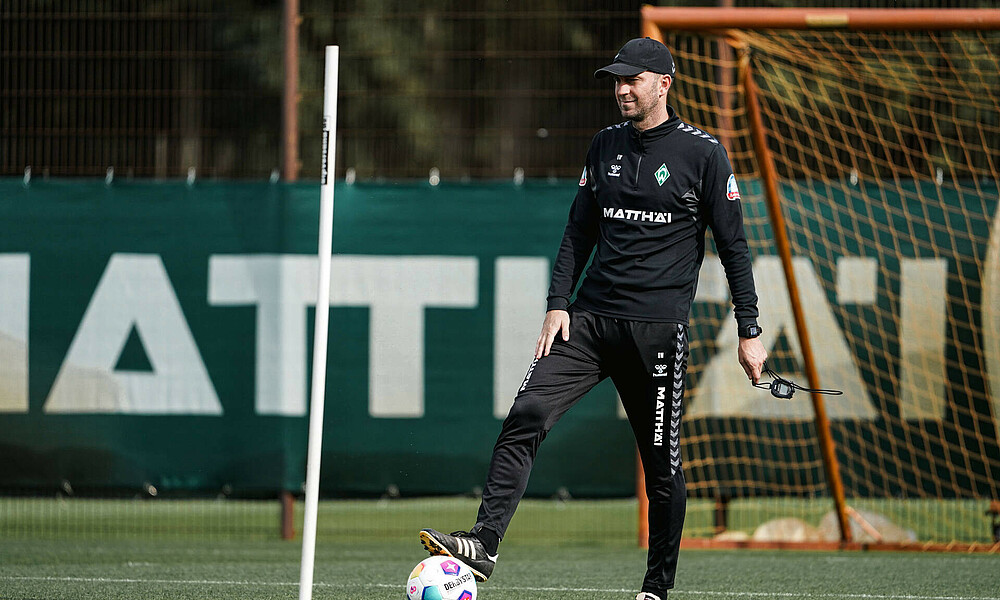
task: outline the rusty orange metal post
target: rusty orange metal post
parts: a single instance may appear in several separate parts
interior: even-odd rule
[[[992,9],[894,9],[782,8],[767,8],[663,7],[645,6],[641,9],[644,31],[666,27],[675,30],[774,29],[842,29],[857,30],[876,29],[880,30],[933,29],[1000,29],[1000,11]]]
[[[747,108],[753,144],[764,185],[766,202],[777,249],[780,256],[802,353],[805,371],[810,388],[819,389],[820,385],[793,266],[789,239],[781,207],[777,172],[767,142],[767,137],[748,53],[744,52],[740,61],[740,74],[747,100]],[[811,397],[814,410],[814,419],[828,484],[838,517],[842,542],[850,542],[852,538],[846,506],[844,491],[824,402],[820,394],[812,392]]]
[[[299,0],[283,0],[283,58],[284,80],[282,97],[281,144],[282,165],[281,176],[286,181],[297,181],[299,168],[298,144],[299,140],[298,129],[298,111],[299,99],[298,86],[299,68],[298,29],[300,20],[299,9]]]

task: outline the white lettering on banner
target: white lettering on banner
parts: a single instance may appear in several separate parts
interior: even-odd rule
[[[901,262],[900,367],[900,414],[903,419],[941,419],[945,417],[946,284],[948,265],[946,259],[905,259]],[[806,258],[798,257],[793,260],[811,339],[823,351],[813,353],[821,379],[820,386],[842,389],[845,395],[828,397],[825,401],[828,416],[841,419],[869,419],[875,416],[871,399],[811,264]],[[746,415],[765,418],[812,418],[812,409],[807,393],[790,401],[779,401],[746,387],[741,367],[721,353],[713,357],[698,389],[694,390],[689,415]],[[754,265],[755,279],[767,285],[757,287],[762,323],[768,324],[761,339],[767,348],[773,345],[779,332],[784,332],[795,354],[802,356],[779,257],[761,257]],[[840,304],[872,304],[876,303],[877,265],[871,258],[843,257],[837,261],[836,293]],[[735,321],[727,318],[717,338],[720,344],[735,338]]]
[[[730,294],[724,268],[717,255],[706,254],[701,267],[694,302],[705,302],[724,303],[729,301]]]
[[[48,413],[196,414],[220,415],[222,408],[162,262],[157,255],[117,254],[111,258],[91,299],[43,408]],[[417,418],[424,414],[424,309],[429,307],[476,308],[478,301],[478,258],[472,257],[346,256],[334,256],[330,305],[370,307],[369,413],[374,417]],[[256,306],[256,412],[263,415],[304,416],[307,403],[307,309],[315,303],[317,259],[306,255],[217,255],[209,258],[208,303],[217,306]],[[942,259],[905,259],[901,262],[899,395],[903,419],[942,419],[945,415],[945,377],[947,261]],[[543,257],[500,257],[495,262],[494,365],[493,413],[500,419],[506,414],[537,333],[550,267]],[[808,258],[793,260],[813,341],[823,347],[816,357],[822,386],[844,389],[844,396],[825,399],[830,418],[871,419],[876,415],[861,376]],[[0,253],[0,393],[0,412],[28,412],[29,255]],[[722,352],[710,359],[698,389],[692,390],[687,414],[813,418],[807,394],[790,401],[777,401],[748,387],[738,363]],[[760,302],[766,347],[783,333],[796,354],[799,346],[778,257],[760,257],[754,266]],[[994,231],[983,279],[983,340],[992,406],[1000,414],[1000,333],[1000,282],[995,272],[1000,261],[1000,234]],[[843,256],[837,263],[835,298],[839,304],[875,304],[879,265],[872,258]],[[715,256],[704,262],[696,302],[729,302],[725,275]],[[149,373],[115,369],[132,329],[139,335],[152,368]],[[721,346],[736,338],[734,319],[726,318],[717,338]]]
[[[111,257],[89,304],[45,404],[45,413],[114,413],[144,415],[180,414],[221,415],[222,409],[161,259],[158,255],[116,254]],[[143,342],[153,372],[131,372],[114,368],[133,327]]]
[[[836,299],[839,305],[852,304],[872,305],[876,303],[876,296],[878,281],[878,263],[876,259],[871,257],[862,257],[842,256],[837,259],[836,290]]]
[[[306,387],[307,337],[306,309],[316,303],[318,259],[307,255],[214,255],[209,260],[208,303],[217,306],[256,305],[256,382],[255,412],[262,415],[301,416],[306,415],[307,397]]]
[[[945,386],[946,378],[945,352],[946,344],[946,299],[948,263],[944,258],[936,259],[904,259],[901,264],[900,319],[900,418],[905,419],[944,419],[946,410]]]
[[[28,339],[29,317],[29,283],[30,257],[26,254],[0,254],[0,412],[27,413],[29,408],[28,395]]]
[[[846,419],[874,419],[875,412],[868,392],[811,263],[805,257],[795,257],[793,263],[812,343],[821,343],[824,351],[815,353],[816,365],[821,377],[820,386],[844,390],[843,396],[831,396],[825,400],[829,418]],[[713,356],[700,380],[700,385],[691,392],[686,416],[751,416],[765,418],[812,418],[812,407],[808,394],[798,394],[790,401],[776,399],[748,385],[741,366],[729,353],[720,352]],[[782,331],[785,335],[793,353],[800,356],[801,352],[779,257],[768,256],[757,258],[753,267],[759,302],[760,322],[766,324],[761,340],[766,348],[771,348]],[[729,314],[717,336],[717,343],[723,348],[737,340],[736,321]],[[795,379],[796,373],[782,373]]]
[[[424,309],[430,307],[453,308],[475,308],[478,304],[478,259],[474,257],[414,256],[334,256],[330,301],[338,305],[371,306],[369,393],[369,412],[372,417],[419,418],[424,413]]]
[[[331,306],[358,306],[370,308],[369,414],[374,417],[417,418],[424,414],[424,309],[430,307],[475,308],[478,303],[478,260],[472,257],[353,256],[338,255],[331,258]],[[260,414],[299,416],[306,414],[306,307],[316,305],[318,259],[303,255],[258,256],[228,255],[211,257],[209,273],[209,303],[218,305],[258,304],[257,409]],[[336,340],[336,332],[331,333],[331,344]]]
[[[536,257],[498,257],[495,262],[494,363],[493,413],[496,418],[504,419],[512,405],[514,396],[523,379],[526,360],[533,355],[534,345],[546,307],[546,292],[548,287],[550,271],[548,259]]]
[[[1000,436],[1000,210],[996,210],[991,229],[991,234],[984,266],[982,297],[982,325],[984,354],[989,393],[991,397],[995,426]]]

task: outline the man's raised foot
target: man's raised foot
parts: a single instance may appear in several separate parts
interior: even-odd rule
[[[422,529],[419,534],[420,539],[424,547],[431,555],[442,556],[448,556],[461,561],[469,567],[478,581],[486,581],[493,572],[497,557],[496,555],[490,556],[479,538],[473,534],[465,531],[457,531],[450,534],[444,534],[432,529]]]

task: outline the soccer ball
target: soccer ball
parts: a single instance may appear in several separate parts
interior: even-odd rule
[[[407,600],[475,600],[477,595],[477,587],[473,573],[468,567],[459,561],[446,556],[432,556],[422,561],[413,569],[408,578],[407,585]]]

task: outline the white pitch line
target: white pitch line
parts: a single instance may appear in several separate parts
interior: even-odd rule
[[[816,593],[711,591],[689,590],[672,590],[670,596],[692,596],[734,598],[809,598],[824,599],[828,598],[860,600],[1000,600],[1000,597],[988,596],[952,596],[888,594]],[[239,580],[186,580],[84,577],[0,576],[0,581],[55,581],[89,583],[124,583],[147,584],[204,585],[263,586],[297,587],[299,582],[270,582]],[[556,587],[504,586],[504,589],[514,591],[583,593],[630,593],[634,590],[624,589]],[[401,588],[403,584],[369,583],[335,583],[315,582],[314,587],[333,588],[362,588],[366,587],[385,588]]]
[[[0,576],[0,581],[38,581],[92,583],[122,583],[155,584],[204,585],[264,586],[299,586],[298,582],[264,582],[240,580],[179,580],[157,579],[119,578],[87,577],[22,576]],[[314,585],[329,585],[317,583]]]

